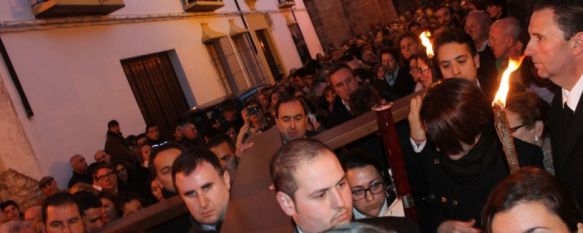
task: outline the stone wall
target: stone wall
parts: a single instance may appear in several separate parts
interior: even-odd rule
[[[360,0],[356,1],[352,0],[305,0],[305,4],[321,42],[323,47],[326,48],[331,44],[338,45],[344,40],[349,38],[353,35],[365,33],[370,29],[370,25],[381,23],[387,23],[397,18],[397,13],[392,1],[382,0]]]
[[[40,205],[39,201],[42,197],[42,193],[38,187],[38,182],[39,181],[11,169],[5,170],[7,171],[0,172],[0,201],[12,200],[18,203],[18,204],[22,213],[27,208],[34,205]]]

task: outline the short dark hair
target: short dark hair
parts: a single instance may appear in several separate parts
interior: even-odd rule
[[[181,153],[184,149],[182,146],[176,143],[171,141],[167,141],[158,145],[152,146],[152,149],[150,153],[149,166],[150,171],[153,176],[156,176],[157,172],[155,167],[154,162],[159,153],[170,149],[177,149],[181,151]]]
[[[227,144],[231,150],[236,151],[236,147],[235,144],[232,139],[228,136],[224,134],[220,134],[213,136],[206,144],[208,148],[216,147],[217,146],[224,143],[228,143]]]
[[[139,202],[143,204],[143,200],[136,194],[132,192],[128,192],[126,191],[124,192],[120,192],[117,196],[117,201],[116,206],[118,213],[123,213],[123,211],[124,205],[134,200],[138,200]]]
[[[176,174],[180,173],[184,173],[184,175],[189,175],[196,170],[197,167],[204,162],[209,162],[221,177],[224,175],[225,171],[221,165],[220,162],[213,152],[208,149],[204,147],[194,147],[185,151],[177,157],[172,166],[172,179],[174,183],[176,179]]]
[[[65,192],[61,192],[52,195],[47,198],[43,203],[41,208],[42,216],[42,220],[44,224],[46,224],[47,218],[47,210],[49,206],[57,206],[74,205],[76,206],[79,212],[79,216],[82,216],[82,213],[77,202],[76,201],[73,195],[70,194]]]
[[[454,30],[448,30],[442,33],[438,34],[438,35],[433,42],[436,64],[438,63],[438,55],[440,47],[446,44],[453,43],[457,43],[461,44],[466,45],[472,56],[476,56],[478,54],[474,42],[471,37],[471,36],[464,32],[460,30],[452,29]]]
[[[331,149],[323,143],[314,139],[308,139],[301,138],[292,141],[281,146],[272,158],[270,164],[270,173],[272,181],[276,191],[281,191],[285,193],[293,199],[295,192],[298,188],[295,179],[295,171],[300,162],[311,160],[321,155],[325,151],[329,151],[332,153]]]
[[[352,74],[352,69],[347,65],[344,63],[337,63],[333,65],[328,74],[329,79],[334,73],[335,73],[342,69],[348,69]],[[329,81],[331,81],[330,78]],[[331,86],[331,83],[330,84]]]
[[[279,116],[279,112],[280,106],[284,103],[289,103],[293,102],[298,101],[302,107],[304,114],[306,114],[308,113],[307,108],[302,100],[302,99],[292,96],[283,96],[276,104],[274,109],[275,111],[275,118],[277,119]]]
[[[567,226],[570,232],[576,232],[578,228],[577,224],[583,221],[583,217],[575,200],[568,189],[556,178],[547,172],[535,167],[529,167],[521,169],[517,172],[507,177],[498,184],[492,191],[482,214],[482,220],[484,232],[488,233],[492,232],[491,226],[494,216],[498,213],[510,210],[519,203],[530,202],[536,202],[544,205],[548,211],[558,216]]]
[[[555,0],[540,0],[535,4],[534,11],[549,9],[553,10],[554,14],[553,20],[557,23],[559,27],[564,34],[564,39],[568,40],[574,35],[579,32],[583,32],[583,2],[575,0],[565,0],[561,1]]]
[[[391,48],[382,48],[379,53],[379,63],[380,63],[382,59],[382,55],[384,54],[388,54],[392,56],[395,61],[398,62],[400,57],[399,55],[399,51]]]
[[[103,169],[109,169],[115,172],[115,170],[111,165],[104,163],[96,163],[94,168],[91,171],[93,180],[94,179],[96,179],[96,177],[98,170]]]
[[[0,208],[2,211],[9,206],[15,206],[18,210],[19,208],[19,207],[17,203],[15,201],[11,200],[6,200],[8,201],[3,202],[0,204]]]
[[[95,208],[101,208],[102,204],[99,197],[93,193],[92,192],[84,191],[81,191],[77,192],[73,195],[78,205],[79,210],[83,215],[85,210]]]
[[[363,149],[359,148],[355,148],[348,151],[340,156],[339,157],[342,167],[345,172],[351,169],[360,168],[371,165],[377,170],[382,178],[381,170],[376,161],[371,157],[370,153],[368,153]]]
[[[119,126],[119,122],[116,120],[110,120],[107,125],[109,130],[110,129],[113,127],[118,126]]]
[[[425,127],[429,139],[434,142],[437,148],[447,155],[459,153],[463,151],[461,143],[472,145],[477,137],[483,130],[491,127],[492,117],[491,107],[475,82],[459,78],[445,79],[442,83],[430,89],[427,94],[423,99],[420,115]]]
[[[145,130],[144,132],[148,133],[147,132],[149,128],[158,127],[158,125],[156,124],[149,123],[151,124],[147,124],[145,128]]]

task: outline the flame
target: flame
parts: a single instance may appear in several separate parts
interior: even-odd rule
[[[427,31],[423,31],[419,36],[423,45],[426,49],[426,53],[428,58],[432,58],[434,56],[433,47],[429,38],[430,36],[431,38],[431,34],[430,32],[426,30]]]
[[[510,78],[511,74],[519,68],[524,58],[524,56],[522,56],[516,60],[512,58],[509,59],[508,67],[504,70],[503,74],[501,79],[499,88],[492,103],[493,106],[498,105],[504,108],[505,104],[506,104],[506,100],[510,87]]]

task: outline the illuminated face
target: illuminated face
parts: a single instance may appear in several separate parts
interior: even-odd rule
[[[172,175],[171,173],[172,169],[172,165],[174,161],[182,152],[180,149],[172,148],[159,152],[152,163],[155,168],[156,172],[156,179],[161,183],[165,190],[172,192],[176,192],[172,179]]]
[[[306,114],[300,102],[301,101],[290,101],[292,102],[287,102],[280,105],[278,111],[278,116],[276,120],[276,124],[284,140],[289,141],[295,139],[304,137],[306,133],[307,129],[307,119]]]
[[[520,202],[510,209],[500,213],[495,214],[492,220],[492,233],[512,233],[535,232],[562,233],[567,233],[571,232],[564,221],[556,214],[550,211],[545,205],[540,202],[534,201],[529,201],[527,202]],[[581,233],[583,231],[580,226],[577,232]]]
[[[118,183],[117,182],[117,176],[115,172],[112,169],[108,168],[100,168],[95,174],[95,180],[97,184],[103,188],[103,190],[113,192],[117,192]]]
[[[330,82],[336,94],[344,101],[348,102],[350,98],[350,94],[352,94],[358,87],[358,83],[356,79],[348,68],[342,68],[334,72],[330,77]]]
[[[153,179],[150,184],[151,191],[154,197],[159,201],[163,200],[165,199],[162,193],[162,186],[158,180],[157,179]]]
[[[227,142],[222,143],[209,148],[212,152],[216,155],[220,162],[222,167],[228,171],[232,171],[236,169],[238,164],[237,158],[235,154],[235,151],[231,148]]]
[[[295,181],[298,187],[292,198],[282,192],[278,192],[277,197],[280,206],[288,216],[291,216],[297,225],[306,233],[321,232],[337,225],[349,223],[352,217],[352,197],[350,188],[346,180],[344,172],[336,156],[331,151],[323,151],[321,154],[308,161],[300,162],[296,168],[294,175]]]
[[[419,79],[417,80],[416,81],[422,84],[423,88],[427,88],[431,86],[433,82],[433,76],[430,68],[423,59],[416,59],[417,61],[417,71]]]
[[[354,208],[370,217],[374,217],[378,216],[386,199],[385,192],[385,186],[378,170],[373,165],[368,165],[366,166],[349,169],[346,174],[347,180],[351,188]]]
[[[411,55],[418,53],[419,48],[419,44],[413,39],[409,37],[406,37],[402,39],[399,44],[401,53],[403,57],[407,60],[409,59]]]
[[[510,47],[509,37],[505,34],[504,29],[500,27],[502,26],[499,24],[495,24],[491,28],[489,35],[489,39],[488,43],[493,52],[495,57],[498,59],[502,59],[506,58],[507,54],[509,53]]]
[[[215,224],[223,219],[228,205],[230,188],[229,173],[225,171],[222,176],[218,172],[209,162],[203,161],[195,169],[191,174],[187,175],[183,173],[177,173],[175,178],[176,180],[176,186],[180,196],[184,202],[193,218],[198,222],[202,224]]]
[[[85,233],[85,227],[77,205],[73,204],[67,204],[60,206],[48,206],[46,210],[47,215],[45,225],[45,233]]]
[[[548,78],[555,83],[565,88],[564,81],[571,78],[568,72],[573,69],[573,61],[575,56],[570,41],[565,41],[563,32],[554,20],[555,16],[553,10],[549,9],[545,9],[536,11],[532,14],[529,29],[530,39],[525,51],[526,55],[531,56],[538,75],[543,78]]]
[[[479,57],[476,53],[476,56],[472,56],[470,49],[467,44],[462,44],[455,42],[444,44],[438,48],[438,65],[444,79],[453,78],[462,78],[467,79],[473,81],[477,81],[477,70],[479,67]]]

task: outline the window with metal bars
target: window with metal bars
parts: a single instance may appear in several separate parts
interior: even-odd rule
[[[224,89],[226,94],[232,94],[237,95],[249,88],[249,86],[246,81],[243,71],[238,63],[236,55],[232,47],[228,37],[220,37],[220,38],[209,40],[205,44],[211,58],[212,63],[220,78],[220,83]]]
[[[245,71],[253,87],[267,83],[266,82],[266,77],[257,59],[255,51],[252,46],[250,40],[251,42],[250,34],[247,32],[231,36],[234,42],[238,51],[242,62],[243,62]]]

